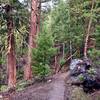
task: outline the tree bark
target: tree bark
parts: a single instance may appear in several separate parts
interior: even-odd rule
[[[40,19],[41,15],[41,0],[38,0],[37,8],[38,10],[37,14],[38,12],[37,17],[37,33],[41,32],[40,31],[40,21],[41,17]]]
[[[87,58],[87,54],[88,46],[88,42],[90,34],[90,32],[92,24],[92,17],[91,15],[90,17],[89,23],[88,26],[86,34],[87,33],[86,35],[84,48],[84,57]],[[92,0],[91,13],[91,14],[92,15],[95,2],[95,0]]]
[[[26,74],[24,76],[25,80],[31,80],[32,78],[32,66],[31,68],[32,64],[32,50],[34,47],[35,49],[37,45],[36,42],[36,37],[38,32],[39,34],[40,28],[40,12],[39,14],[40,10],[40,4],[38,0],[32,0],[31,3],[31,17],[30,21],[31,19],[30,28],[29,39],[28,54],[28,59],[26,67],[25,65],[25,70],[24,74]]]
[[[7,16],[7,23],[8,37],[8,41],[7,39],[8,44],[7,59],[7,66],[8,80],[8,87],[10,88],[14,88],[16,85],[16,65],[15,50],[15,43],[14,36],[13,27],[14,29],[12,14],[11,16],[12,11],[12,7],[10,5],[6,5],[6,8],[5,8]]]

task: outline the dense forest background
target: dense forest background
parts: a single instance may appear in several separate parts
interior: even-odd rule
[[[0,0],[0,90],[3,91],[7,89],[7,87],[12,88],[12,87],[16,87],[16,82],[18,86],[20,81],[24,84],[28,83],[28,82],[34,78],[43,79],[48,76],[58,72],[59,70],[63,69],[67,70],[67,68],[69,65],[70,60],[74,58],[91,58],[93,67],[100,67],[100,0],[23,0],[23,2],[21,2],[17,0]]]

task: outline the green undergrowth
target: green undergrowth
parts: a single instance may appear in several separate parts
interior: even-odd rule
[[[4,92],[8,90],[8,86],[6,85],[0,85],[0,92]]]
[[[27,87],[33,84],[33,81],[30,81],[22,80],[18,82],[16,88],[17,91],[21,91],[25,89]]]
[[[16,85],[16,91],[20,91],[25,89],[27,87],[35,83],[34,82],[32,79],[32,81],[20,80]],[[9,90],[8,85],[0,85],[0,92],[5,92]]]
[[[84,92],[82,88],[80,87],[73,87],[71,95],[71,100],[100,100],[100,92],[99,91],[95,91],[95,93],[88,94]]]
[[[72,96],[71,94],[72,100],[92,100],[90,96],[89,98],[89,95],[84,92],[82,88],[78,87],[74,88],[72,91]]]

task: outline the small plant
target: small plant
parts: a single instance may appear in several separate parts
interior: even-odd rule
[[[41,62],[40,64],[37,64],[34,68],[33,66],[33,70],[34,74],[36,74],[38,78],[42,79],[46,79],[44,78],[49,75],[51,71],[50,68],[50,66],[46,64],[44,66]]]
[[[22,80],[18,82],[16,88],[17,91],[21,91],[21,90],[25,89],[25,87],[29,84],[28,81],[24,80]]]
[[[22,79],[23,77],[23,75],[24,73],[22,68],[20,68],[17,72],[17,79]]]
[[[85,81],[84,80],[84,76],[83,75],[79,75],[79,77],[78,77],[81,82]]]
[[[0,64],[4,64],[5,63],[4,59],[0,57]]]
[[[66,61],[63,57],[61,60],[60,58],[60,65],[62,66]]]
[[[8,90],[8,86],[6,85],[1,85],[0,87],[0,91],[4,92]]]
[[[99,61],[100,55],[100,50],[92,49],[93,50],[89,50],[88,53],[90,57],[93,62],[93,66],[100,67],[100,59]]]
[[[91,68],[92,69],[88,70],[88,73],[91,75],[97,74],[96,73],[95,69]]]

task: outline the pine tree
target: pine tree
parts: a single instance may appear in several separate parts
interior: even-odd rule
[[[32,62],[32,48],[36,48],[37,43],[36,45],[36,39],[37,33],[38,33],[40,28],[38,27],[40,27],[38,23],[37,25],[38,22],[39,24],[40,16],[38,12],[41,10],[37,8],[40,7],[40,4],[38,0],[32,0],[31,3],[31,11],[30,26],[29,39],[29,43],[28,50],[29,48],[28,53],[28,58],[27,65],[25,67],[24,76],[26,80],[30,80],[32,77],[32,68],[31,70]]]
[[[16,85],[16,65],[15,50],[15,43],[14,34],[13,29],[14,31],[14,25],[12,15],[11,16],[12,10],[12,6],[10,5],[5,5],[5,11],[7,16],[6,21],[7,21],[7,25],[8,35],[7,34],[8,40],[7,39],[8,44],[7,59],[7,64],[8,78],[8,87],[11,88],[15,87]]]

